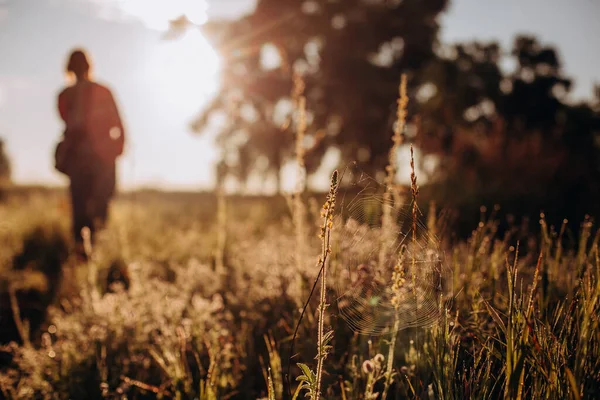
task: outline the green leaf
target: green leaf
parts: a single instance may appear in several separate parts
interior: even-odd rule
[[[335,331],[331,330],[327,332],[323,335],[322,343],[325,343],[323,344],[330,342],[332,339]]]
[[[306,380],[312,384],[315,381],[316,377],[313,371],[305,364],[301,363],[297,363],[297,364],[301,369],[303,371],[304,375],[307,379]]]

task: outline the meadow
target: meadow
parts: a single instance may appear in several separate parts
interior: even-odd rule
[[[440,307],[426,315],[411,315],[409,306],[395,319],[408,324],[394,328],[382,300],[368,309],[364,304],[375,296],[364,291],[337,289],[344,277],[335,271],[336,264],[379,256],[381,233],[363,217],[353,229],[334,218],[324,226],[330,236],[330,267],[322,325],[320,319],[320,296],[316,290],[299,325],[290,361],[290,348],[300,314],[320,270],[323,193],[303,197],[305,237],[299,238],[294,222],[293,204],[282,197],[228,197],[147,193],[120,196],[113,207],[111,223],[94,246],[90,263],[79,264],[68,256],[68,205],[62,192],[7,194],[0,206],[2,321],[2,334],[15,340],[0,347],[1,366],[0,387],[5,398],[33,399],[170,398],[188,399],[285,398],[291,394],[301,398],[315,388],[317,364],[322,364],[321,398],[334,399],[377,399],[385,391],[388,398],[464,399],[499,398],[596,399],[600,393],[600,332],[598,325],[600,286],[599,237],[588,219],[576,238],[560,227],[548,227],[542,217],[538,230],[529,233],[518,223],[500,235],[494,212],[482,212],[481,221],[467,240],[448,239],[439,212],[422,205],[424,223],[419,225],[434,244],[443,266],[444,289],[434,291]],[[373,209],[372,196],[354,196],[358,208],[346,211]],[[317,335],[332,332],[326,344],[319,341]],[[346,312],[348,301],[355,303],[354,316]],[[339,193],[337,212],[341,213],[343,200]],[[285,382],[291,362],[289,392]],[[391,288],[391,277],[383,280]],[[295,394],[299,383],[305,388]]]

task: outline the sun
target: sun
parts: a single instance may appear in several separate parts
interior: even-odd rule
[[[201,90],[204,94],[216,91],[216,76],[219,70],[219,58],[215,51],[197,28],[207,20],[208,4],[206,0],[119,0],[117,4],[120,12],[123,16],[140,21],[149,29],[165,33],[170,30],[172,22],[184,17],[189,22],[188,26],[176,28],[179,34],[168,40],[163,41],[158,47],[156,56],[158,57],[156,71],[161,79],[175,87],[181,87],[183,101],[187,97],[186,91]]]
[[[158,45],[154,54],[156,58],[153,67],[156,72],[157,85],[164,87],[168,95],[178,98],[177,103],[189,103],[215,93],[218,87],[218,75],[220,67],[220,61],[215,51],[200,32],[195,29],[189,29],[180,36],[175,39],[164,41]]]
[[[113,0],[112,4],[118,4],[120,16],[141,23],[149,30],[142,45],[136,50],[140,58],[137,79],[144,84],[144,91],[149,97],[143,100],[148,107],[152,104],[152,112],[144,111],[140,115],[140,125],[142,120],[151,121],[152,127],[140,133],[139,139],[130,135],[135,144],[131,147],[137,149],[135,157],[152,178],[153,184],[170,187],[186,187],[200,181],[210,184],[212,178],[210,166],[218,160],[218,153],[209,136],[205,135],[201,137],[191,134],[190,124],[207,103],[218,93],[219,86],[220,60],[217,54],[198,27],[206,21],[206,2],[201,0]],[[134,176],[132,160],[131,165],[130,176]],[[173,31],[173,21],[179,21]],[[96,0],[106,2],[110,0]],[[181,24],[185,20],[190,22]]]
[[[121,0],[117,3],[121,13],[125,15],[139,20],[145,24],[148,28],[163,31],[167,30],[169,26],[169,22],[178,18],[184,15],[191,23],[199,25],[207,21],[207,16],[208,4],[206,0]]]
[[[197,27],[207,21],[208,3],[204,0],[120,0],[117,4],[122,15],[142,22],[147,28],[159,32],[163,37],[170,30],[172,22],[184,16],[189,22],[188,26],[177,27],[177,34],[168,39],[161,40],[150,53],[148,62],[157,86],[161,92],[183,107],[190,105],[197,107],[199,100],[213,94],[217,91],[218,74],[220,69],[220,61],[216,52]]]

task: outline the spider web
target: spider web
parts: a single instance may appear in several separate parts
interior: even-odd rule
[[[439,318],[444,307],[444,295],[450,292],[452,280],[450,270],[446,265],[438,239],[431,234],[420,220],[420,212],[415,225],[413,223],[411,195],[406,196],[405,201],[397,199],[395,205],[391,195],[385,196],[386,187],[351,165],[344,172],[338,194],[338,212],[334,226],[335,238],[331,268],[339,314],[355,332],[368,335],[377,335],[413,327],[424,327],[433,325]],[[388,224],[382,226],[386,213]]]

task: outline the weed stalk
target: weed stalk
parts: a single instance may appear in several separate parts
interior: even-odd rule
[[[322,244],[322,252],[319,261],[321,271],[322,269],[321,277],[320,300],[319,306],[318,331],[318,339],[316,381],[316,388],[314,400],[320,400],[321,391],[323,364],[330,347],[328,344],[331,340],[333,336],[333,331],[324,332],[325,311],[327,306],[326,301],[326,292],[327,260],[328,256],[331,252],[330,242],[333,223],[333,219],[338,183],[338,173],[336,169],[332,176],[329,194],[323,208],[324,220],[321,228]]]
[[[296,263],[299,271],[301,270],[303,259],[305,252],[305,239],[306,235],[305,222],[306,213],[304,204],[302,200],[302,195],[305,189],[306,183],[306,174],[304,158],[305,154],[304,139],[307,125],[306,120],[306,97],[303,95],[305,86],[303,79],[300,75],[296,75],[294,79],[294,87],[293,96],[298,112],[296,126],[295,155],[297,164],[296,187],[293,200],[293,215],[296,240]]]
[[[397,170],[397,151],[403,140],[402,134],[406,124],[407,107],[408,103],[406,74],[402,74],[401,81],[399,88],[399,94],[397,110],[397,120],[394,129],[393,144],[389,154],[388,166],[386,168],[386,190],[384,194],[384,205],[382,221],[382,229],[384,233],[383,241],[379,256],[380,267],[381,267],[387,255],[388,246],[393,232],[392,228],[395,223],[392,213],[392,208],[387,205],[396,191],[394,182]],[[394,323],[392,328],[385,375],[384,389],[381,397],[385,399],[390,388],[393,376],[393,364],[395,349],[396,337],[400,327],[398,315],[401,301],[399,293],[401,288],[405,284],[404,269],[404,252],[405,248],[403,247],[398,257],[398,261],[394,267],[392,275],[392,288],[394,295],[392,301],[395,308]],[[393,198],[398,202],[400,197],[396,194]],[[400,204],[395,204],[396,209]]]

